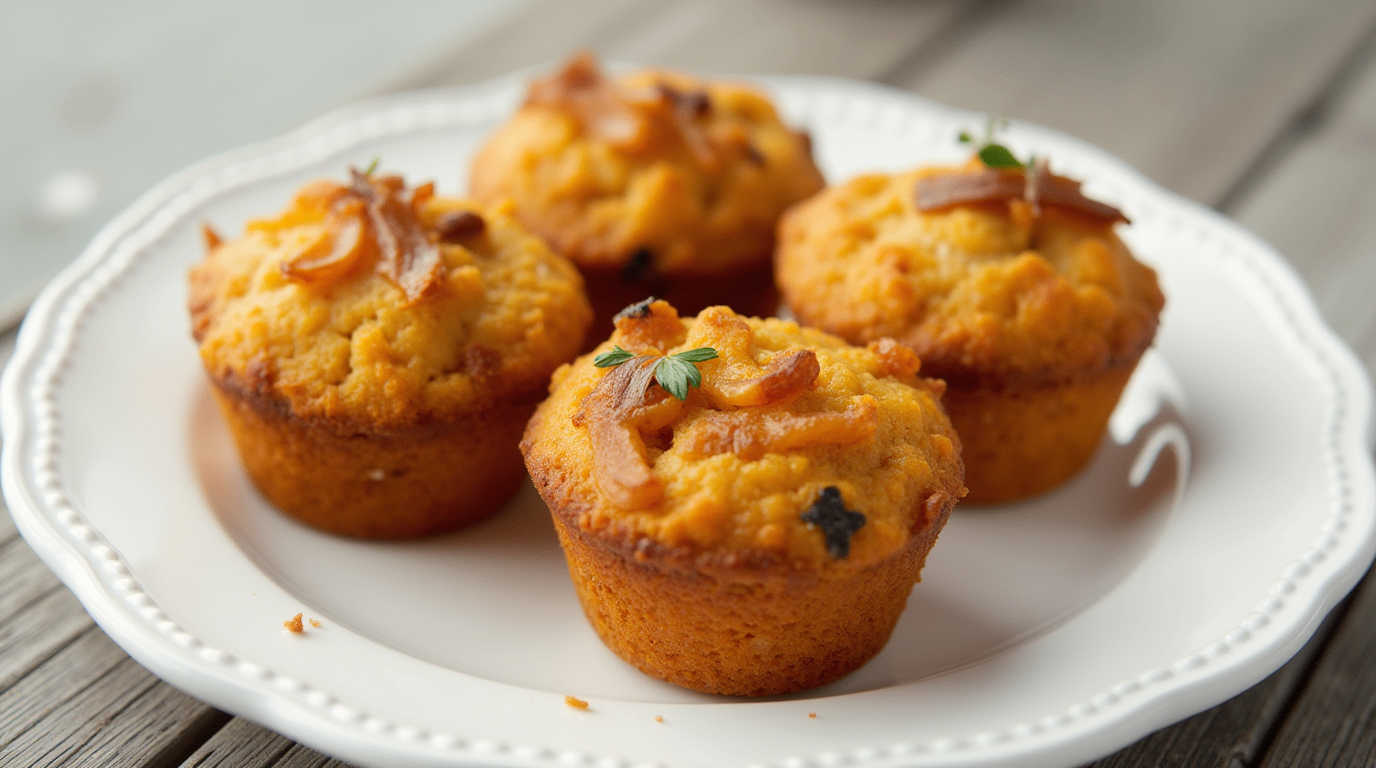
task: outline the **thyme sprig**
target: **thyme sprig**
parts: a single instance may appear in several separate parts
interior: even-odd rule
[[[696,364],[718,358],[718,352],[711,347],[700,347],[660,358],[655,367],[654,376],[659,385],[670,394],[680,400],[686,400],[690,387],[701,387],[702,377]],[[594,358],[594,365],[599,368],[608,368],[615,367],[635,358],[634,354],[616,345],[612,351],[602,353]]]
[[[978,147],[976,154],[986,167],[993,169],[1023,170],[1026,180],[1024,197],[1032,206],[1034,211],[1039,211],[1037,193],[1038,177],[1047,167],[1046,160],[1030,153],[1026,162],[1022,161],[1006,146],[996,141],[997,134],[1009,126],[1009,122],[1006,118],[990,115],[986,121],[984,133],[979,142],[968,130],[961,130],[956,137],[960,143]]]
[[[1009,121],[1005,118],[990,115],[986,122],[984,133],[978,140],[967,130],[960,131],[957,138],[960,143],[978,147],[976,154],[987,167],[998,169],[1034,169],[1037,159],[1034,155],[1025,162],[1021,161],[1008,147],[997,141],[997,134],[1009,127]]]

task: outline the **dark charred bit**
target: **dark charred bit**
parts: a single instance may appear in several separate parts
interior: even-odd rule
[[[658,86],[659,91],[673,103],[675,107],[693,115],[705,115],[711,111],[711,102],[707,92],[699,90],[684,92],[661,82]]]
[[[805,153],[810,156],[812,154],[813,144],[810,133],[804,130],[800,130],[795,133]]]
[[[441,241],[448,243],[458,243],[481,234],[485,229],[485,222],[482,217],[471,211],[455,211],[442,214],[436,222],[436,228],[440,237]]]
[[[755,147],[753,143],[746,143],[746,150],[747,156],[755,165],[764,165],[766,161],[765,156]]]
[[[650,314],[650,308],[653,303],[659,300],[658,297],[651,296],[639,302],[628,306],[619,312],[614,317],[615,320],[626,319],[642,319],[646,317]]]
[[[810,508],[800,515],[801,521],[817,526],[822,531],[829,554],[835,559],[844,559],[849,555],[851,536],[865,525],[866,517],[861,513],[846,509],[837,486],[829,486],[822,489]]]
[[[628,261],[623,267],[620,273],[622,280],[629,282],[633,282],[647,278],[653,270],[653,254],[648,248],[640,248],[633,253]]]

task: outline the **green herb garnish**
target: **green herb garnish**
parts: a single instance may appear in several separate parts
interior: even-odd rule
[[[995,169],[1018,169],[1033,170],[1037,159],[1031,156],[1025,164],[1006,146],[996,141],[996,134],[1007,127],[1009,122],[1005,119],[991,115],[987,121],[982,139],[977,141],[968,130],[959,131],[957,138],[960,143],[978,146],[976,154],[987,167]]]
[[[597,355],[594,359],[594,365],[599,368],[603,368],[614,367],[633,358],[633,354],[616,345],[612,351],[607,352]]]
[[[702,379],[697,363],[718,358],[716,350],[710,347],[700,347],[660,358],[655,367],[654,373],[655,379],[662,388],[679,400],[686,400],[690,387],[700,387]],[[632,359],[636,356],[619,346],[614,346],[613,350],[594,357],[594,366],[601,368],[615,367]]]
[[[376,171],[380,164],[380,157],[375,157],[364,172],[364,176],[371,176]]]

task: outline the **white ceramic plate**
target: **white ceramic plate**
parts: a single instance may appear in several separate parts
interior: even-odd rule
[[[1243,690],[1282,664],[1364,572],[1375,547],[1369,386],[1357,362],[1321,321],[1297,279],[1268,247],[1224,218],[1162,190],[1105,153],[1054,132],[1016,124],[1008,139],[1020,152],[1034,149],[1135,220],[1125,234],[1141,257],[1159,268],[1169,300],[1157,347],[1139,371],[1093,466],[1068,486],[1033,503],[955,513],[887,650],[863,669],[824,690],[750,703],[694,694],[645,677],[605,651],[580,615],[546,512],[528,487],[505,513],[473,530],[421,542],[377,544],[336,539],[299,527],[267,507],[247,482],[208,395],[183,310],[185,270],[202,254],[196,230],[202,219],[236,232],[248,217],[277,211],[300,183],[382,157],[385,166],[457,193],[470,151],[520,100],[521,83],[508,78],[473,88],[407,94],[355,105],[284,138],[208,161],[160,185],[107,227],[78,262],[48,287],[30,313],[0,392],[5,496],[25,537],[69,585],[108,633],[146,667],[197,697],[355,763],[379,766],[502,765],[1054,766],[1086,761]],[[850,81],[767,79],[789,119],[808,128],[829,179],[963,156],[954,134],[982,120],[899,92]],[[281,622],[301,610],[324,623],[300,637],[283,631]],[[587,712],[565,706],[565,693],[591,701]]]

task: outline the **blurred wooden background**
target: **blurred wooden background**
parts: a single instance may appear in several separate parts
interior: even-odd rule
[[[1169,188],[1226,212],[1275,245],[1307,281],[1327,319],[1372,371],[1376,359],[1376,2],[1351,0],[550,0],[378,5],[254,2],[204,11],[151,0],[132,6],[26,6],[7,0],[0,5],[0,152],[9,176],[0,186],[0,316],[17,316],[37,282],[74,257],[97,226],[160,177],[203,155],[279,132],[343,101],[381,91],[472,82],[589,47],[610,59],[732,73],[812,73],[876,80],[949,103],[1053,126],[1108,148]],[[113,645],[0,515],[0,766],[326,766],[336,762],[254,724],[221,713],[161,683]],[[1302,652],[1274,675],[1231,701],[1170,727],[1095,764],[1099,766],[1370,766],[1376,760],[1376,593],[1369,582],[1337,608]],[[0,362],[14,344],[11,330],[0,337]]]

